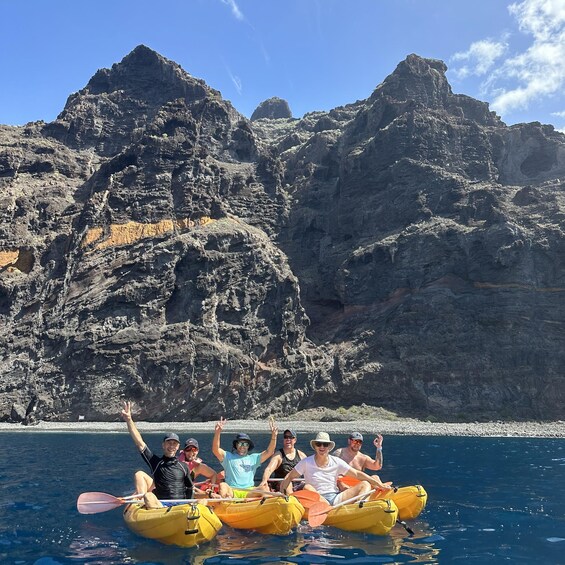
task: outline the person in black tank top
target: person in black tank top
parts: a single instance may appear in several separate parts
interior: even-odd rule
[[[291,459],[285,452],[283,447],[278,451],[281,455],[281,462],[279,466],[275,469],[274,473],[274,477],[281,479],[285,477],[295,466],[302,458],[299,454],[299,451],[295,449],[294,452],[294,458]]]
[[[160,458],[152,452],[145,443],[132,418],[130,402],[124,402],[124,407],[121,413],[122,417],[127,423],[129,433],[140,452],[142,457],[151,469],[152,476],[142,471],[136,472],[135,477],[136,494],[143,494],[146,507],[151,508],[157,508],[163,506],[158,499],[190,499],[193,495],[193,484],[189,468],[186,463],[179,461],[176,456],[180,443],[178,435],[173,433],[166,434],[163,440],[163,454]]]
[[[280,481],[273,481],[269,482],[269,479],[274,472],[274,479],[283,479],[295,466],[300,460],[306,457],[306,454],[296,448],[296,433],[288,428],[283,434],[283,448],[274,454],[264,471],[261,483],[258,488],[267,489],[270,485],[273,490],[279,490]],[[290,485],[288,494],[294,489]],[[294,490],[298,490],[295,485]]]

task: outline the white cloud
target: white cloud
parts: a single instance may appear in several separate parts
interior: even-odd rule
[[[537,41],[547,41],[552,42],[557,34],[561,33],[565,19],[565,2],[562,0],[526,0],[511,4],[508,8],[509,12],[517,18],[520,30],[532,34]]]
[[[230,78],[235,87],[238,94],[241,95],[243,90],[242,82],[240,78],[236,75],[232,75],[231,71],[228,71],[230,76]]]
[[[455,53],[450,60],[455,61],[465,61],[469,64],[454,69],[454,74],[459,78],[465,78],[470,75],[483,76],[490,70],[498,59],[507,51],[508,45],[505,38],[501,41],[495,41],[488,39],[475,42],[471,45],[467,51]]]
[[[235,1],[236,0],[221,0],[221,2],[230,7],[231,10],[234,17],[240,21],[244,21],[246,19],[245,18],[243,14]]]
[[[502,113],[518,108],[525,108],[536,99],[554,94],[561,90],[565,84],[565,0],[526,0],[509,6],[509,12],[516,17],[520,30],[532,36],[533,40],[527,50],[507,60],[493,79],[509,79],[514,86],[506,88],[493,99],[492,107]]]
[[[502,115],[513,110],[526,108],[535,101],[559,93],[565,86],[565,0],[524,0],[508,5],[509,12],[515,19],[521,33],[531,36],[530,46],[521,52],[515,53],[502,60],[494,67],[494,62],[508,51],[507,36],[500,41],[486,40],[475,42],[467,51],[455,54],[451,60],[467,62],[465,66],[452,70],[457,78],[464,78],[472,74],[485,77],[481,86],[481,93],[491,99],[491,107]]]
[[[560,117],[565,118],[565,111],[561,111],[557,112],[552,112],[551,116],[552,115],[558,117]]]

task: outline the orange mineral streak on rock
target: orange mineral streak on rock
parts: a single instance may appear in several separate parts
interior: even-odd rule
[[[19,256],[19,250],[0,251],[0,268],[8,267],[15,264]]]
[[[512,289],[529,291],[538,292],[547,292],[551,293],[556,292],[564,292],[565,288],[561,287],[538,287],[531,285],[517,283],[497,284],[485,282],[475,282],[474,284],[475,288],[484,289]]]
[[[31,250],[23,249],[15,250],[10,250],[0,251],[0,270],[5,270],[10,273],[20,272],[28,274],[30,273],[33,267],[35,260],[33,252]]]
[[[109,233],[101,227],[95,227],[88,230],[82,245],[84,247],[101,240],[94,248],[98,250],[117,246],[130,245],[140,240],[158,236],[175,231],[184,231],[199,226],[204,226],[214,221],[208,217],[203,217],[197,220],[185,219],[167,219],[159,222],[146,224],[135,222],[128,222],[124,224],[111,224],[109,227]]]

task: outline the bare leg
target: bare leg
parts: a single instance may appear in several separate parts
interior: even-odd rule
[[[347,489],[340,493],[334,502],[334,505],[347,500],[356,496],[367,493],[371,490],[371,486],[369,482],[365,481],[361,481],[356,485]]]
[[[137,471],[134,476],[135,492],[137,494],[144,494],[148,492],[151,492],[154,488],[153,478],[145,472],[141,471]]]
[[[144,501],[145,507],[149,509],[161,508],[164,506],[163,505],[152,492],[149,492],[144,495]]]
[[[219,485],[219,494],[221,498],[233,498],[233,491],[231,487],[225,482],[221,482]]]

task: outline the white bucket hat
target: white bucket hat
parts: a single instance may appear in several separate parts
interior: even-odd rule
[[[331,440],[329,434],[325,432],[319,432],[315,438],[311,440],[310,439],[310,444],[313,450],[315,448],[314,444],[316,443],[314,442],[322,442],[329,443],[329,451],[332,451],[335,447],[335,442]]]

